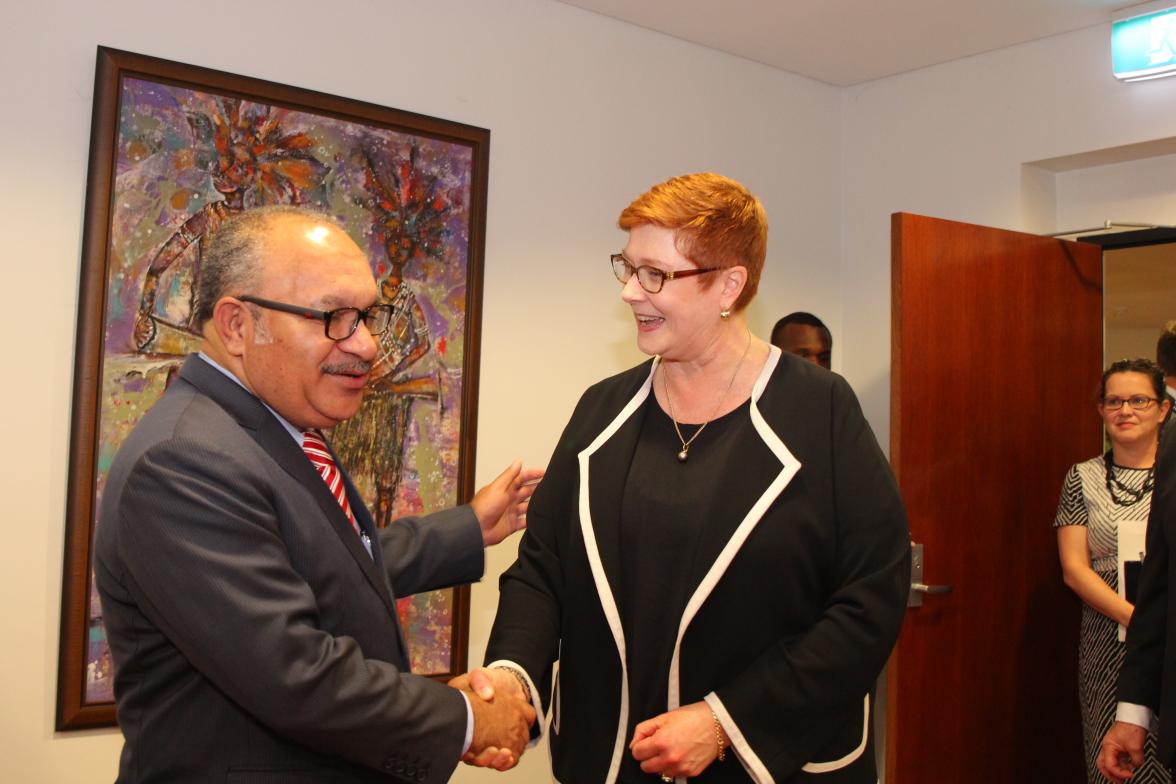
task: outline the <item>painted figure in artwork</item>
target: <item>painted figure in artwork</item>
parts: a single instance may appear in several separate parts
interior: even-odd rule
[[[414,259],[443,257],[446,213],[452,206],[452,196],[446,193],[436,178],[423,173],[417,166],[415,146],[405,160],[383,172],[370,150],[365,153],[365,192],[362,204],[375,215],[374,233],[387,254],[389,270],[380,281],[381,299],[395,308],[392,326],[379,339],[379,350],[366,401],[359,414],[335,428],[332,441],[355,475],[364,477],[372,484],[375,500],[373,511],[378,526],[384,527],[393,519],[412,407],[416,400],[440,401],[440,374],[432,351],[427,320],[415,293],[403,276],[406,264]]]
[[[191,321],[198,308],[197,295],[202,250],[209,237],[230,217],[246,208],[280,203],[302,204],[305,192],[320,185],[328,168],[312,156],[313,141],[305,132],[285,133],[282,124],[286,111],[233,98],[216,97],[207,113],[190,112],[186,117],[197,143],[192,164],[210,171],[214,188],[223,198],[203,204],[159,249],[145,274],[133,334],[136,351],[144,353],[187,354],[200,338]]]

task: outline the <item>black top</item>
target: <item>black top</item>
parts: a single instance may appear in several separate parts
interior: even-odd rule
[[[688,460],[682,464],[676,457],[683,446],[670,419],[651,394],[623,492],[620,520],[620,610],[626,645],[630,706],[627,741],[631,741],[637,724],[667,711],[668,676],[680,619],[697,584],[750,507],[755,494],[733,494],[724,467],[740,465],[736,453],[763,443],[754,436],[747,403],[710,422],[690,446]],[[657,776],[644,773],[626,749],[619,775],[621,781],[657,780]],[[679,424],[683,436],[689,439],[699,426]]]

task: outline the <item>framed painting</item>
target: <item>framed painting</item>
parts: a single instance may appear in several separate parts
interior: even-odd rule
[[[69,470],[56,728],[63,730],[114,724],[113,669],[93,578],[92,546],[106,472],[123,439],[163,391],[186,354],[198,349],[200,335],[193,318],[202,247],[223,222],[242,210],[271,203],[310,206],[336,218],[367,253],[383,300],[396,306],[393,326],[378,338],[379,355],[360,414],[335,428],[331,439],[381,527],[401,516],[464,503],[473,493],[479,334],[489,148],[489,130],[237,75],[101,47],[98,52],[82,250]],[[398,608],[415,672],[444,679],[467,669],[468,587],[403,598]]]

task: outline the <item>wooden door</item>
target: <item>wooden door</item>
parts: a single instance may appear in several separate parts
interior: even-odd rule
[[[1062,582],[1052,524],[1064,475],[1070,465],[1100,453],[1101,433],[1095,407],[1101,364],[1101,250],[1095,246],[900,213],[892,216],[892,379],[890,456],[908,512],[913,542],[924,544],[924,583],[952,585],[950,594],[925,596],[923,606],[909,609],[888,673],[886,784],[1085,781],[1077,688],[1077,649],[1080,603]]]

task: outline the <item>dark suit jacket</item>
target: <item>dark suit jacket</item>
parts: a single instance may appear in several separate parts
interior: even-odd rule
[[[1176,543],[1176,431],[1165,426],[1156,465],[1156,480],[1147,527],[1146,554],[1137,589],[1136,604],[1127,633],[1125,656],[1118,683],[1118,700],[1150,707],[1159,717],[1158,758],[1169,768],[1176,764],[1176,647],[1169,646],[1168,640],[1176,641],[1176,603],[1168,593],[1176,561],[1169,549],[1168,541]]]
[[[347,479],[352,510],[378,545],[370,557],[323,481],[281,423],[250,393],[197,356],[189,358],[171,387],[128,437],[113,463],[103,489],[96,538],[95,573],[116,670],[115,691],[119,720],[125,739],[118,782],[414,782],[445,782],[457,764],[467,725],[467,708],[458,691],[410,673],[394,603],[395,597],[480,578],[483,565],[482,533],[469,506],[399,522],[377,533],[363,503]]]
[[[749,413],[761,443],[747,445],[745,463],[735,468],[746,491],[728,500],[733,514],[742,516],[715,561],[682,566],[693,595],[677,625],[682,628],[670,666],[667,711],[703,699],[726,723],[738,759],[710,765],[699,782],[876,782],[869,727],[870,691],[897,637],[909,588],[909,535],[896,484],[849,386],[838,376],[775,348],[754,388]],[[552,715],[551,742],[555,778],[565,784],[612,782],[628,743],[627,668],[619,591],[621,497],[651,390],[651,365],[647,363],[589,388],[577,406],[530,505],[518,560],[503,576],[499,608],[486,660],[512,660],[529,672]],[[552,686],[552,664],[559,658],[559,681]]]

